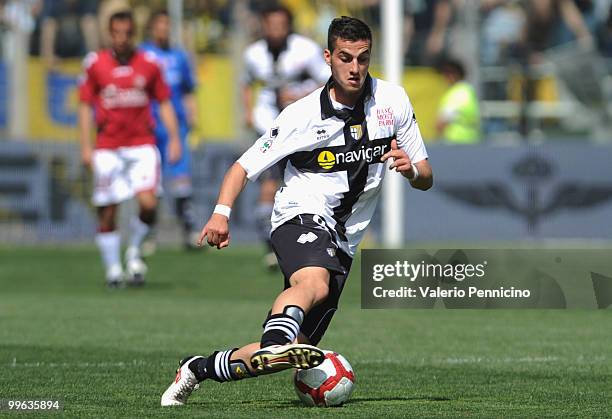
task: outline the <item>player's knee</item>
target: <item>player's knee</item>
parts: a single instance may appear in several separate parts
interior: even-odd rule
[[[291,278],[290,282],[293,287],[297,286],[302,288],[307,292],[312,295],[315,305],[325,300],[329,294],[329,272],[327,269],[319,267],[305,267],[296,272]]]
[[[157,206],[157,198],[155,194],[151,192],[143,192],[138,195],[138,201],[141,212],[145,211],[150,212],[154,212]]]
[[[150,225],[154,224],[156,220],[156,208],[154,207],[152,208],[141,208],[140,212],[139,213],[139,219],[144,223]]]
[[[102,232],[101,233],[114,231],[116,229],[115,214],[115,209],[111,206],[104,207],[99,207],[97,213],[98,211],[98,232]]]
[[[306,288],[312,293],[315,305],[323,301],[328,297],[329,293],[329,281],[324,278],[320,277],[313,277],[301,281],[301,285]]]

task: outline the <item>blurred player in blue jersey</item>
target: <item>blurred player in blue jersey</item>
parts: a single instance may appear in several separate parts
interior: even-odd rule
[[[169,162],[166,155],[168,136],[167,131],[159,118],[159,106],[155,102],[153,108],[153,114],[156,120],[155,134],[157,139],[157,144],[162,157],[164,183],[166,190],[174,201],[175,212],[183,228],[184,236],[184,242],[186,249],[195,249],[195,241],[199,235],[192,206],[192,186],[190,166],[190,156],[187,140],[188,134],[195,121],[196,113],[196,103],[194,95],[195,79],[192,67],[187,52],[170,44],[170,33],[171,23],[167,11],[160,11],[153,14],[150,21],[150,40],[141,45],[141,49],[154,54],[161,65],[165,79],[171,90],[171,101],[175,111],[179,125],[179,132],[183,151],[181,159],[173,163]],[[150,239],[149,246],[153,243]]]

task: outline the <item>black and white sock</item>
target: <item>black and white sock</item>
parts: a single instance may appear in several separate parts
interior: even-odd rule
[[[238,348],[224,351],[216,351],[207,358],[200,359],[193,363],[189,366],[190,370],[195,374],[198,381],[202,381],[206,379],[211,379],[218,382],[234,381],[255,376],[250,371],[244,361],[240,360],[230,360],[231,356]]]
[[[176,214],[180,221],[183,227],[185,234],[188,234],[196,230],[197,223],[192,203],[192,196],[185,196],[183,197],[177,197],[175,200],[175,208]]]
[[[273,345],[283,345],[291,343],[297,338],[305,315],[303,310],[297,306],[286,306],[282,313],[269,316],[264,325],[264,331],[260,343],[262,348]]]

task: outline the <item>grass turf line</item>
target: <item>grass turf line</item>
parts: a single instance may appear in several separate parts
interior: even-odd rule
[[[159,397],[173,377],[176,362],[184,355],[228,348],[259,339],[260,327],[273,298],[283,285],[279,274],[268,274],[261,268],[259,248],[237,248],[193,254],[161,249],[150,261],[149,284],[143,289],[106,290],[102,270],[95,248],[2,248],[0,256],[0,399],[60,398],[64,403],[64,415],[75,417],[147,417],[168,416],[168,410],[159,407]],[[173,416],[198,417],[377,417],[608,416],[612,408],[609,397],[612,374],[610,311],[591,311],[360,310],[359,305],[359,266],[356,262],[340,308],[321,347],[338,351],[349,359],[356,371],[357,385],[351,402],[342,408],[316,409],[301,406],[293,392],[290,372],[233,383],[205,383],[192,397],[188,406],[169,411]]]

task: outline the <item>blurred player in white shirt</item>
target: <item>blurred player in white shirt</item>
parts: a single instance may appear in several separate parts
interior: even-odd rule
[[[250,45],[244,53],[243,100],[246,112],[246,125],[257,132],[258,138],[266,133],[272,126],[274,120],[285,107],[308,94],[325,83],[330,76],[330,71],[323,58],[322,49],[314,41],[293,32],[292,23],[293,17],[289,10],[281,6],[272,6],[261,11],[261,19],[263,38]],[[269,243],[270,221],[275,194],[279,186],[284,162],[279,162],[260,176],[260,195],[256,213],[258,232],[268,246],[268,251],[264,261],[269,268],[276,267],[277,262]],[[261,85],[254,101],[256,85]]]

